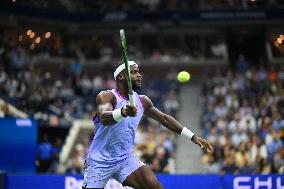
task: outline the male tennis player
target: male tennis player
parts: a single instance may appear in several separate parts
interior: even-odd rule
[[[114,178],[125,186],[129,186],[138,189],[159,189],[163,188],[150,168],[140,161],[133,153],[134,140],[135,136],[135,131],[143,115],[147,116],[156,120],[172,131],[183,136],[192,141],[208,152],[212,152],[213,148],[207,141],[199,137],[182,125],[172,117],[163,113],[153,106],[152,102],[147,96],[138,94],[134,91],[134,101],[136,106],[129,105],[128,96],[128,90],[125,70],[125,64],[121,64],[114,72],[114,78],[116,81],[116,89],[100,92],[96,98],[98,112],[93,120],[96,127],[96,132],[89,149],[89,153],[86,160],[86,170],[84,177],[83,189],[94,189],[103,188],[110,178]],[[141,77],[138,66],[134,61],[129,61],[131,78],[132,82],[133,90],[141,88]]]

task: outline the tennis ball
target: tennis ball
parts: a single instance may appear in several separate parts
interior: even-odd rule
[[[190,79],[190,74],[186,71],[182,71],[180,72],[179,72],[177,76],[177,80],[182,83],[188,82]]]

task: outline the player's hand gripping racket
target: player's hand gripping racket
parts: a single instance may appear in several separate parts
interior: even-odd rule
[[[127,82],[128,86],[128,90],[130,105],[135,106],[134,97],[132,87],[132,85],[130,73],[130,67],[128,62],[127,45],[125,35],[124,29],[121,29],[120,32],[120,36],[123,52],[123,59],[125,66]]]

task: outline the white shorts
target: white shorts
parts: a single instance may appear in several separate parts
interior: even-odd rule
[[[126,158],[122,160],[119,164],[101,163],[100,164],[90,159],[87,159],[85,165],[86,163],[86,170],[85,170],[83,186],[87,188],[104,188],[110,178],[114,178],[116,180],[121,183],[132,173],[139,168],[145,164],[138,159],[133,153]]]

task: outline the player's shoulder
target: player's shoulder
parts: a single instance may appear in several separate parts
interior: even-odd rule
[[[103,90],[105,91],[101,91],[97,96],[96,99],[102,101],[113,101],[115,98],[114,94],[110,91],[108,90]]]
[[[143,94],[139,94],[139,97],[142,99],[149,99],[149,97]]]
[[[97,96],[113,96],[114,94],[110,91],[112,90],[104,90],[100,92],[99,93]]]
[[[145,95],[139,95],[140,98],[144,106],[148,106],[153,104],[152,103],[149,97]]]

